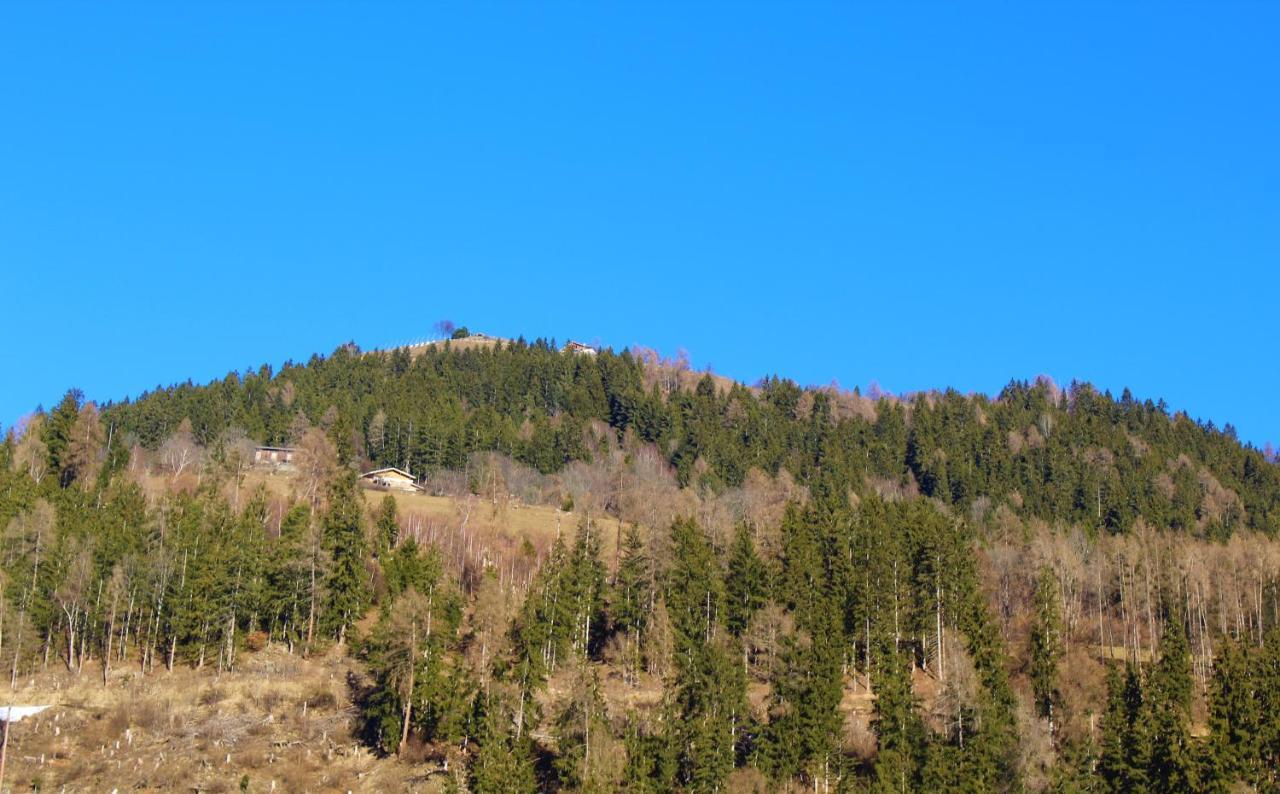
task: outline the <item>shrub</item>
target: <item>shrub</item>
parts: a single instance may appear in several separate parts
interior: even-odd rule
[[[303,697],[299,705],[301,707],[301,702],[305,702],[309,709],[331,710],[337,708],[337,699],[329,689],[325,688],[318,688],[313,690]]]

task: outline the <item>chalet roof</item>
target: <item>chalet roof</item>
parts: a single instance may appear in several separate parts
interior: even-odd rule
[[[290,447],[259,445],[255,450],[264,451],[278,451],[293,452],[297,451],[298,448]]]
[[[414,477],[408,472],[396,467],[385,467],[366,472],[360,475],[362,478],[367,477],[390,473],[396,473],[412,480]]]

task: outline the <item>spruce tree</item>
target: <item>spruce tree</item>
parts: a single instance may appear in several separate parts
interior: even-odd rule
[[[891,643],[884,643],[876,657],[882,662],[876,676],[873,724],[879,748],[874,770],[873,791],[885,793],[896,792],[903,794],[917,790],[918,769],[923,759],[926,739],[925,730],[918,713],[907,662],[893,647]]]
[[[723,630],[725,590],[718,563],[703,532],[693,520],[681,519],[673,523],[674,562],[667,579],[667,600],[675,636],[675,682],[669,731],[676,748],[679,781],[686,790],[698,792],[718,790],[737,762],[737,745],[746,719],[745,680],[738,643]]]
[[[1257,729],[1259,787],[1265,790],[1280,790],[1280,720],[1274,717],[1280,713],[1280,627],[1274,627],[1265,634],[1263,646],[1256,655],[1252,675],[1260,714],[1264,716]]]
[[[574,651],[584,656],[595,653],[602,638],[605,620],[606,576],[600,557],[601,539],[599,525],[588,516],[583,518],[578,527],[566,570],[560,581],[562,601],[570,611],[570,624],[566,627],[570,633],[570,644]]]
[[[397,512],[397,502],[393,495],[388,494],[382,499],[377,515],[375,524],[376,550],[379,557],[383,557],[396,547],[400,531]]]
[[[478,748],[472,761],[470,773],[470,787],[472,794],[534,794],[540,790],[528,736],[518,738],[513,735],[505,715],[497,702],[488,702],[478,709],[479,732],[476,738]]]
[[[643,628],[652,603],[650,561],[645,551],[644,543],[638,528],[633,524],[628,524],[623,531],[618,555],[619,560],[609,603],[610,622],[615,630],[636,633]]]
[[[1045,567],[1040,571],[1034,598],[1034,614],[1029,636],[1029,670],[1036,706],[1040,716],[1048,720],[1051,735],[1055,734],[1054,707],[1057,696],[1058,667],[1063,652],[1061,607],[1057,579],[1049,568]]]
[[[730,552],[726,582],[727,607],[726,628],[736,636],[742,634],[755,612],[764,605],[767,588],[767,572],[764,564],[757,555],[749,527],[742,523],[737,529]]]
[[[79,415],[84,396],[80,390],[73,388],[68,391],[52,412],[48,416],[42,427],[43,442],[47,450],[50,471],[58,477],[59,484],[65,487],[70,484],[75,474],[71,453],[73,428]]]
[[[1215,659],[1209,698],[1209,723],[1210,735],[1208,767],[1204,770],[1206,777],[1217,783],[1226,784],[1236,781],[1256,786],[1260,783],[1259,766],[1264,718],[1253,672],[1259,661],[1239,642],[1225,638],[1220,645]],[[1203,781],[1208,786],[1210,780]]]
[[[326,583],[327,601],[325,619],[338,641],[343,643],[351,625],[362,617],[369,604],[370,596],[370,585],[365,565],[368,556],[364,520],[364,501],[357,487],[355,472],[344,467],[336,474],[328,493],[328,506],[323,519],[323,535],[326,547],[332,560]]]
[[[1136,670],[1130,668],[1124,675],[1115,667],[1107,669],[1107,703],[1101,722],[1101,745],[1097,771],[1111,792],[1144,791],[1146,758],[1141,761],[1141,769],[1136,768],[1132,754],[1134,719],[1142,710],[1140,687],[1130,685],[1136,682]],[[1138,702],[1133,702],[1135,695]]]
[[[1151,742],[1150,783],[1158,791],[1193,791],[1199,784],[1198,759],[1190,737],[1189,727],[1192,686],[1190,662],[1185,630],[1180,615],[1172,615],[1167,619],[1160,645],[1160,659],[1152,670],[1148,688],[1147,710]]]

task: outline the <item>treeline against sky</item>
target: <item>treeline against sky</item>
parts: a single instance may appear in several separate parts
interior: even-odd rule
[[[1069,521],[1112,532],[1127,532],[1140,516],[1149,524],[1219,539],[1245,528],[1271,535],[1280,530],[1280,469],[1238,441],[1229,425],[1222,430],[1173,413],[1161,402],[1137,401],[1126,391],[1118,400],[1079,383],[1064,392],[1048,382],[1012,382],[994,399],[949,391],[873,400],[831,389],[803,389],[784,379],[767,378],[755,389],[704,376],[689,389],[690,374],[671,372],[660,363],[649,367],[629,351],[588,356],[558,353],[551,342],[539,341],[461,352],[434,345],[413,357],[405,350],[361,355],[352,345],[274,373],[267,367],[203,386],[187,384],[158,390],[104,410],[102,421],[147,448],[156,448],[187,419],[197,442],[208,447],[233,428],[263,443],[296,443],[300,426],[326,424],[344,456],[408,469],[416,474],[464,467],[470,452],[500,451],[547,474],[591,455],[582,432],[594,420],[659,448],[683,485],[716,488],[740,485],[753,467],[773,475],[783,468],[805,483],[820,469],[855,489],[874,483],[903,487],[952,506],[985,499],[1008,505],[1024,516]]]

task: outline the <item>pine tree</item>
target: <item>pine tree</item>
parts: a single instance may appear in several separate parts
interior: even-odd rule
[[[610,621],[615,630],[634,633],[643,629],[652,602],[650,561],[646,553],[643,540],[637,527],[631,524],[623,530],[619,551],[619,560],[610,599],[609,610]]]
[[[291,650],[305,641],[311,610],[311,594],[312,564],[317,561],[308,554],[309,540],[313,540],[312,513],[307,505],[299,504],[290,509],[281,520],[280,535],[268,544],[265,577],[265,596],[268,628],[272,635],[281,637]]]
[[[396,547],[399,537],[400,528],[398,522],[396,498],[389,494],[382,499],[375,523],[376,551],[379,557],[383,557]]]
[[[1034,598],[1034,614],[1029,636],[1029,662],[1031,682],[1037,708],[1041,716],[1048,720],[1051,736],[1055,734],[1054,707],[1057,696],[1058,666],[1063,652],[1061,606],[1056,576],[1046,567],[1040,571]]]
[[[59,484],[65,487],[74,479],[75,471],[71,453],[74,427],[79,415],[84,396],[80,390],[72,388],[68,391],[56,407],[48,416],[42,427],[42,437],[48,454],[49,468],[59,479]]]
[[[1185,629],[1179,614],[1167,618],[1160,646],[1160,659],[1151,672],[1146,709],[1148,715],[1151,745],[1150,783],[1158,791],[1194,791],[1199,783],[1199,773],[1195,749],[1192,745],[1189,730],[1192,682]]]
[[[1081,740],[1061,742],[1059,758],[1050,771],[1050,778],[1047,790],[1059,794],[1098,794],[1110,790],[1097,768],[1098,762],[1097,750],[1091,734],[1086,734]]]
[[[568,552],[561,539],[557,539],[531,585],[513,630],[517,657],[523,675],[528,674],[530,687],[538,687],[566,655],[573,632],[573,612],[564,592],[569,567]]]
[[[885,643],[877,657],[882,662],[876,677],[875,692],[876,696],[873,723],[879,746],[874,772],[873,792],[896,792],[903,794],[917,790],[917,776],[925,746],[925,730],[918,714],[906,660],[894,650],[891,643]]]
[[[1152,759],[1153,726],[1149,722],[1150,706],[1145,694],[1139,669],[1135,666],[1129,666],[1123,679],[1122,694],[1122,705],[1126,728],[1123,734],[1125,759],[1127,777],[1123,791],[1144,792],[1152,789],[1151,763]]]
[[[431,605],[427,598],[411,588],[405,591],[382,616],[366,649],[369,656],[369,669],[377,684],[365,711],[370,738],[385,752],[403,752],[414,717],[414,704],[423,681],[425,656],[424,651],[430,637]]]
[[[686,790],[698,792],[717,790],[735,766],[741,729],[746,717],[745,680],[738,644],[723,631],[725,589],[718,564],[703,532],[694,521],[682,519],[672,525],[674,561],[667,580],[667,601],[675,636],[675,675],[670,732],[677,749],[678,778]]]
[[[1214,661],[1214,669],[1209,698],[1210,762],[1204,774],[1220,784],[1238,781],[1257,786],[1259,782],[1260,741],[1264,719],[1253,671],[1259,662],[1238,641],[1223,639]]]
[[[665,590],[667,607],[675,633],[677,655],[687,656],[696,648],[710,643],[723,623],[725,616],[725,588],[719,565],[705,535],[696,523],[690,519],[677,519],[671,527],[674,563],[668,573]]]
[[[344,642],[349,629],[353,623],[362,617],[369,604],[370,587],[364,561],[368,558],[364,519],[364,501],[358,490],[354,472],[344,467],[338,473],[330,487],[328,498],[328,507],[323,519],[323,534],[326,547],[332,560],[326,583],[328,599],[325,619],[339,643]]]
[[[767,572],[764,564],[757,555],[749,527],[743,523],[737,529],[730,553],[726,580],[727,600],[726,628],[736,636],[741,635],[757,610],[764,605],[767,588]]]
[[[508,726],[509,721],[497,702],[491,701],[479,707],[477,721],[480,728],[477,738],[478,748],[471,765],[470,786],[472,794],[533,794],[540,790],[527,735],[516,738]],[[479,702],[482,696],[476,695]]]
[[[1111,792],[1145,791],[1146,769],[1149,758],[1134,759],[1135,730],[1142,730],[1136,722],[1142,712],[1141,690],[1135,669],[1131,668],[1123,675],[1114,667],[1107,670],[1107,705],[1101,721],[1102,742],[1097,771]]]
[[[599,526],[589,517],[584,517],[578,528],[565,573],[560,582],[562,589],[561,598],[570,610],[570,644],[574,651],[585,656],[597,652],[605,622],[606,574],[600,558],[601,540]]]
[[[1259,786],[1262,790],[1274,791],[1280,788],[1280,720],[1275,719],[1275,715],[1280,714],[1280,627],[1274,627],[1265,634],[1263,646],[1255,656],[1253,677],[1259,712],[1265,718],[1260,721],[1257,731]]]
[[[691,792],[719,791],[737,763],[738,747],[746,717],[745,680],[737,648],[720,639],[704,644],[696,644],[677,657],[673,702],[675,714],[669,724],[677,746],[678,778],[684,789]]]
[[[623,531],[618,554],[618,567],[609,596],[608,615],[612,630],[618,633],[625,644],[624,650],[625,656],[624,679],[634,682],[638,678],[642,657],[642,643],[654,602],[651,565],[638,529],[632,524]]]

